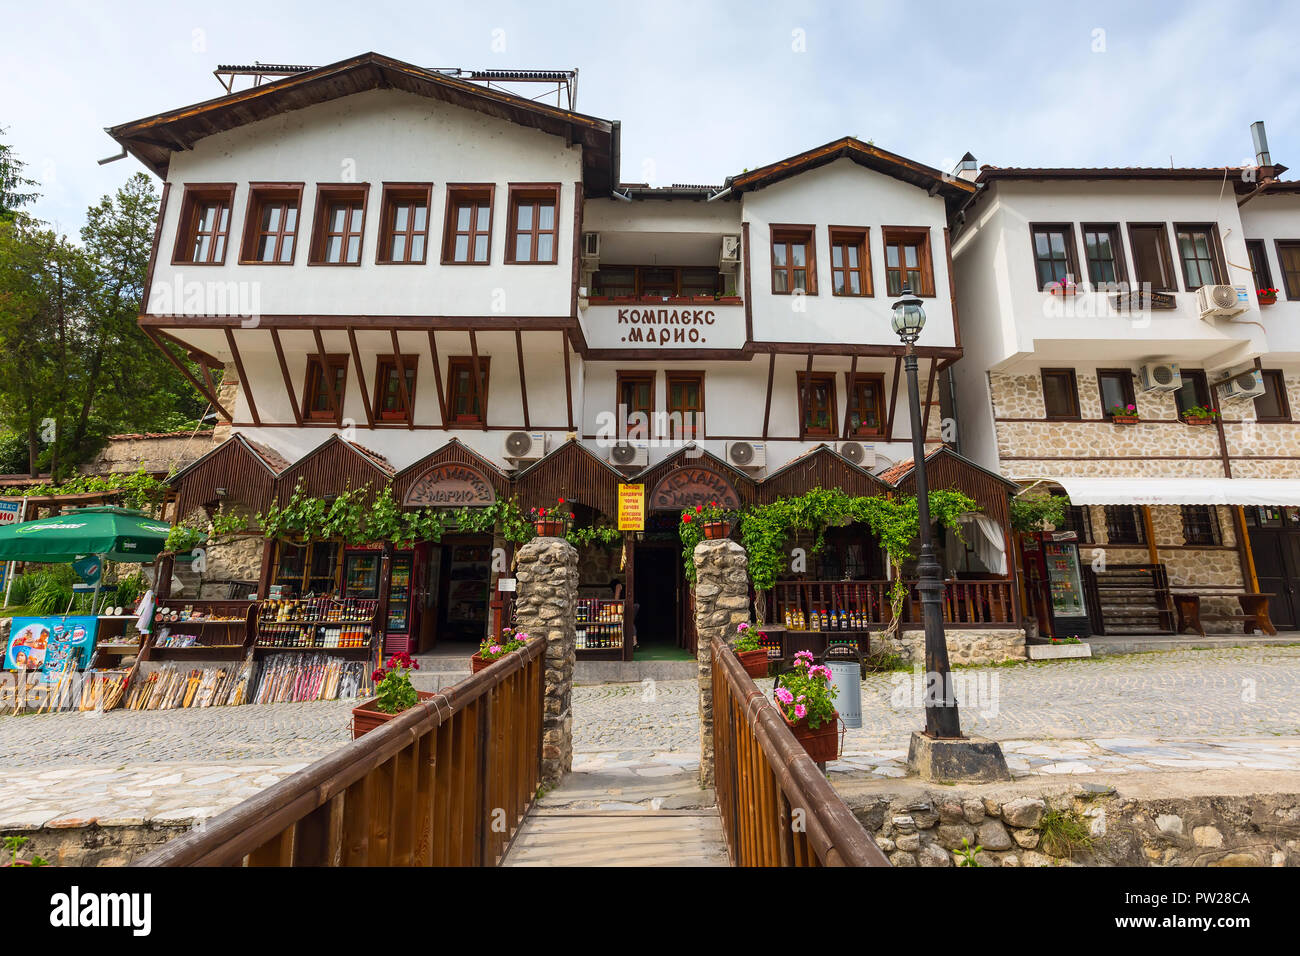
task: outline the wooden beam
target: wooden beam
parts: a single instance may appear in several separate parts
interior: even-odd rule
[[[390,333],[396,369],[399,381],[400,392],[402,396],[403,402],[408,414],[408,429],[414,429],[414,407],[406,384],[405,369],[405,362],[403,358],[396,329],[389,328]],[[382,383],[376,382],[376,389],[380,388]],[[377,392],[375,397],[379,397]]]
[[[568,341],[567,335],[562,333],[562,345],[564,362],[566,397],[567,427],[571,432],[574,428],[574,419],[572,397],[572,385]]]
[[[292,383],[285,355],[277,329],[271,327],[270,331],[274,349],[284,382],[296,425],[301,426],[303,422],[299,404]]]
[[[1145,536],[1147,540],[1148,556],[1149,563],[1153,565],[1159,563],[1159,555],[1151,515],[1150,506],[1140,505]]]
[[[432,364],[440,414],[440,425],[445,430],[447,426],[446,396],[444,394],[439,355],[436,343],[436,332],[431,327],[427,332],[430,346]]]
[[[517,356],[521,393],[521,397],[524,427],[525,431],[531,428],[526,386],[524,354],[522,344],[522,333],[519,329],[515,332],[517,351]]]
[[[769,354],[769,367],[767,379],[765,408],[764,412],[762,436],[764,440],[767,440],[769,432],[769,424],[773,390],[776,353],[774,352]]]
[[[470,328],[469,333],[473,370],[473,379],[471,386],[474,404],[479,416],[482,431],[487,429],[485,402],[480,399],[480,391],[482,384],[482,375],[475,331]]]
[[[334,395],[334,385],[332,377],[329,373],[328,357],[323,343],[323,339],[320,328],[313,329],[321,368],[321,377],[325,392],[330,404],[330,408],[335,414],[336,427],[342,429],[342,397]]]
[[[858,357],[856,354],[851,357],[851,365],[847,380],[846,409],[844,417],[844,424],[842,434],[845,439],[850,438],[852,434],[850,426],[850,413],[854,392]]]
[[[234,422],[233,416],[221,405],[216,396],[195,377],[184,363],[177,359],[161,340],[151,329],[145,328],[145,332],[166,357],[216,410],[228,421]]]
[[[804,438],[807,415],[807,401],[813,362],[813,355],[810,351],[807,356],[807,361],[804,378],[798,388],[798,401],[799,419],[797,423],[797,435],[800,440]]]
[[[225,331],[226,338],[244,394],[254,424],[260,426],[261,420],[255,403],[251,386],[245,371],[241,356],[238,350],[234,334],[231,328],[227,327]]]
[[[890,401],[887,418],[886,434],[888,440],[892,441],[900,378],[902,374],[902,356],[896,356],[892,376]]]
[[[928,427],[930,419],[931,408],[933,401],[933,392],[937,374],[938,360],[932,359],[930,365],[927,385],[922,428],[922,437],[928,440]]]
[[[1252,593],[1260,593],[1257,571],[1253,556],[1253,551],[1250,541],[1243,506],[1237,505],[1231,508],[1234,518],[1234,523],[1238,544],[1238,550],[1242,565],[1243,578],[1247,586]]]
[[[357,376],[363,401],[364,412],[368,427],[374,427],[374,415],[371,405],[358,345],[353,328],[347,330],[349,340],[350,350],[357,368]]]

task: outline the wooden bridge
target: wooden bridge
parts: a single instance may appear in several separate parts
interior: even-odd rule
[[[573,809],[573,795],[582,775],[571,775],[554,790],[540,795],[546,641],[538,640],[392,719],[384,725],[136,862],[137,866],[378,866],[611,865],[888,866],[885,858],[724,643],[714,640],[712,673],[715,801],[680,810],[631,810],[626,807]]]

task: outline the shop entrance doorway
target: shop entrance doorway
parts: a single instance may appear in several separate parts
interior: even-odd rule
[[[422,653],[447,644],[462,647],[469,653],[486,637],[491,612],[490,601],[492,538],[487,535],[448,535],[439,543],[428,543],[422,578],[418,585],[415,600],[421,609],[418,648]]]
[[[680,549],[669,542],[644,542],[637,545],[634,569],[634,597],[637,608],[634,620],[636,639],[634,659],[644,660],[681,657],[683,653],[683,598],[689,591],[684,585]]]
[[[1255,507],[1245,509],[1249,540],[1254,560],[1260,591],[1274,595],[1269,600],[1269,615],[1276,628],[1293,630],[1300,627],[1300,509],[1276,507]]]

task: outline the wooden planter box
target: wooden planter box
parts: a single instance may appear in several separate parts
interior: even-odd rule
[[[1260,306],[1267,305],[1271,305],[1277,302],[1277,295],[1270,295],[1266,296],[1262,295],[1258,297]]]
[[[475,674],[497,662],[496,661],[484,659],[479,653],[475,653],[471,658],[471,673]]]
[[[1113,415],[1111,418],[1112,423],[1119,425],[1131,425],[1139,423],[1142,420],[1137,416],[1125,416]]]
[[[730,533],[730,523],[721,521],[707,521],[703,526],[705,538],[713,540],[727,538]]]
[[[1193,426],[1205,426],[1213,423],[1214,419],[1210,418],[1200,418],[1188,417],[1183,419],[1184,423]]]
[[[783,720],[813,760],[818,763],[824,763],[838,759],[839,752],[839,715],[836,711],[833,719],[823,724],[814,730],[807,727],[807,717],[794,724],[785,716],[784,712],[778,708]]]
[[[377,698],[373,698],[352,709],[353,721],[353,739],[356,739],[368,732],[377,728],[400,714],[388,714],[377,709]],[[433,698],[434,692],[417,691],[417,703]]]
[[[543,537],[563,537],[565,533],[566,521],[557,519],[548,519],[535,522],[535,529],[538,536]]]
[[[756,679],[766,677],[768,672],[768,651],[761,647],[751,651],[737,651],[736,655],[747,675]]]

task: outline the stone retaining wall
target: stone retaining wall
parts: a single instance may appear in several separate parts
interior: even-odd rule
[[[102,825],[94,821],[70,820],[63,824],[48,825],[34,829],[0,829],[0,836],[26,837],[29,841],[18,850],[19,859],[30,860],[39,855],[51,865],[63,867],[97,867],[126,866],[156,849],[174,837],[190,832],[191,826],[188,822],[173,825],[142,821],[125,821],[120,824]]]
[[[1021,629],[950,629],[946,631],[950,664],[983,665],[1026,659],[1025,632]],[[872,649],[897,654],[909,664],[924,661],[924,632],[920,630],[904,630],[893,640],[882,638],[877,642],[877,635],[872,635]]]

